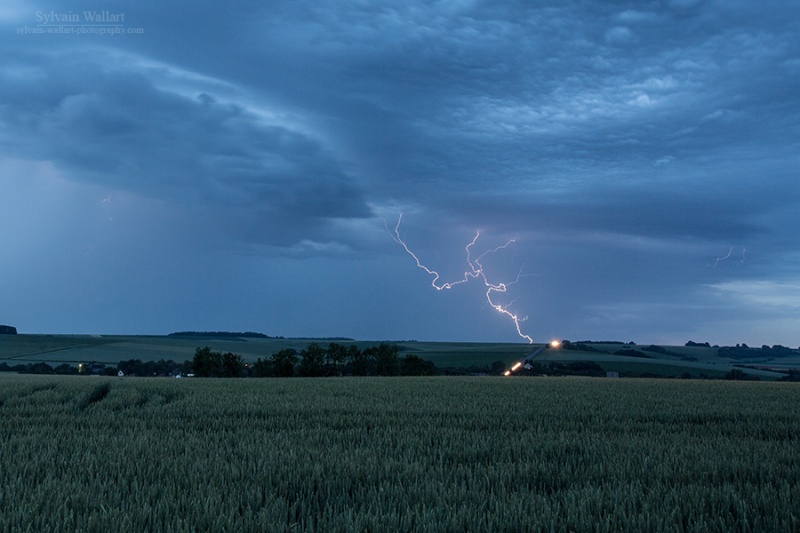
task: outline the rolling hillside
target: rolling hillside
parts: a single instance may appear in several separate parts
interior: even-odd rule
[[[595,362],[604,372],[618,372],[620,376],[643,375],[654,377],[721,377],[735,368],[763,379],[778,379],[783,375],[775,370],[800,369],[800,352],[792,349],[778,357],[769,351],[753,350],[721,356],[719,347],[699,346],[641,346],[618,343],[572,343],[570,349],[545,347],[538,345],[503,343],[460,343],[397,341],[401,357],[412,353],[432,361],[439,368],[486,368],[498,360],[508,367],[542,348],[531,361],[544,365]],[[215,351],[236,353],[248,362],[269,358],[273,353],[286,348],[301,350],[314,341],[325,347],[331,342],[357,345],[362,348],[379,343],[366,341],[209,336],[30,335],[0,335],[0,362],[9,366],[42,362],[52,365],[94,362],[112,365],[124,360],[137,359],[144,361],[171,360],[180,362],[192,359],[196,348],[207,346]]]

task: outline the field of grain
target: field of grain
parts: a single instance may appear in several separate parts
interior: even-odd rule
[[[560,378],[394,378],[214,380],[0,375],[0,531],[313,531],[521,531],[525,530],[666,531],[791,531],[800,529],[800,386],[792,383],[772,383]]]

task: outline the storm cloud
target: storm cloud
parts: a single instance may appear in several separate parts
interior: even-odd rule
[[[497,276],[524,274],[508,300],[533,338],[609,338],[655,342],[699,341],[797,344],[798,308],[778,294],[793,294],[797,285],[800,95],[800,7],[789,1],[760,6],[747,2],[681,1],[609,2],[344,2],[240,3],[224,8],[209,2],[109,2],[104,11],[123,15],[120,35],[54,33],[56,15],[70,15],[91,28],[83,11],[95,8],[72,2],[12,3],[0,12],[0,109],[0,223],[12,233],[0,272],[0,322],[14,323],[21,331],[166,332],[178,329],[253,329],[272,334],[519,341],[513,326],[490,309],[479,286],[442,294],[385,231],[404,212],[403,236],[432,267],[457,278],[465,271],[464,245],[481,229],[478,245],[490,249],[513,238],[516,244],[491,259]],[[70,296],[58,296],[57,286],[69,279]]]

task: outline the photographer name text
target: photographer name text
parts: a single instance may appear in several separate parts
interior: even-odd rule
[[[47,12],[37,11],[35,15],[36,20],[39,25],[57,25],[86,24],[120,24],[125,22],[125,13],[117,13],[105,10],[101,11],[84,11],[81,13],[75,13],[71,12],[63,13],[52,11]]]

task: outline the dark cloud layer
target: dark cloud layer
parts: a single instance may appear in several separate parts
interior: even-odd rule
[[[131,64],[134,58],[100,54],[100,58],[76,58],[70,53],[36,56],[37,88],[31,91],[29,79],[7,79],[0,90],[0,98],[9,103],[1,117],[14,138],[7,141],[7,153],[16,157],[51,161],[70,179],[85,181],[180,203],[198,203],[237,207],[267,216],[298,220],[298,224],[321,218],[370,216],[361,188],[342,171],[334,156],[316,140],[300,131],[262,119],[235,103],[220,102],[206,92],[186,95],[156,87],[156,81]]]
[[[107,257],[93,266],[91,282],[110,287],[134,278],[102,261],[127,256],[139,271],[175,276],[199,252],[208,263],[193,283],[168,290],[151,280],[143,289],[167,310],[140,327],[160,331],[228,321],[234,326],[301,334],[515,340],[513,329],[481,301],[480,287],[450,296],[432,290],[426,277],[384,231],[405,211],[404,229],[421,253],[457,276],[463,267],[462,247],[480,227],[488,247],[516,237],[517,243],[494,266],[533,274],[517,285],[513,304],[533,336],[614,337],[675,341],[697,335],[719,342],[797,342],[798,307],[788,298],[800,285],[796,267],[800,105],[800,7],[789,1],[764,7],[746,1],[575,2],[341,2],[241,3],[225,8],[206,2],[109,2],[105,10],[125,13],[125,28],[142,28],[143,33],[113,36],[30,34],[45,14],[81,14],[90,7],[78,1],[12,6],[0,12],[0,142],[7,204],[31,206],[18,214],[43,229],[14,245],[21,258],[6,263],[4,275],[17,281],[1,290],[0,323],[25,312],[25,288],[36,282],[21,265],[38,260],[63,261],[69,251],[44,252],[57,237],[54,227],[67,227],[74,249],[106,250]],[[224,300],[209,284],[242,296],[229,311],[196,315],[192,324],[171,317],[198,293]],[[74,323],[52,316],[33,320],[29,329],[125,329],[125,319],[109,325],[100,318],[119,303],[107,302]],[[34,217],[38,200],[55,187],[65,195],[63,205]],[[147,307],[143,302],[126,315],[132,328]],[[171,255],[147,246],[154,230]],[[373,302],[377,292],[393,302],[391,312]],[[94,212],[107,227],[84,221],[85,210]],[[321,302],[333,299],[349,302],[337,311]],[[76,267],[78,291],[91,280]],[[255,290],[237,293],[239,282]]]

